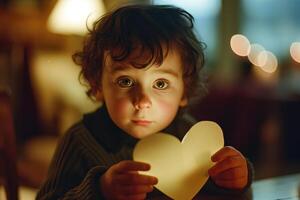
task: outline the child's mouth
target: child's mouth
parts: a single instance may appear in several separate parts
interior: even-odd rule
[[[132,120],[133,123],[137,125],[144,126],[146,126],[152,123],[151,121],[145,120]]]

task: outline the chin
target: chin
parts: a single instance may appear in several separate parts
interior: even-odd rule
[[[140,131],[134,132],[136,131],[132,132],[131,131],[130,135],[135,138],[138,139],[142,139],[150,135],[155,134],[153,133],[146,133],[142,131]]]

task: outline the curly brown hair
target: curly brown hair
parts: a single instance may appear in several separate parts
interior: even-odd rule
[[[101,85],[102,72],[105,62],[105,52],[109,52],[113,61],[120,62],[125,61],[133,52],[138,47],[141,55],[145,58],[143,61],[134,62],[133,67],[138,68],[142,68],[154,64],[161,65],[168,51],[175,47],[180,55],[183,68],[183,77],[185,88],[185,94],[188,99],[195,96],[199,81],[199,72],[202,68],[204,64],[204,52],[205,44],[198,40],[194,31],[194,20],[193,16],[183,9],[174,6],[166,5],[129,5],[117,9],[108,13],[95,22],[93,26],[90,30],[84,43],[83,50],[74,54],[73,59],[75,63],[81,66],[81,70],[80,77],[84,79],[88,85],[87,95],[93,99]]]

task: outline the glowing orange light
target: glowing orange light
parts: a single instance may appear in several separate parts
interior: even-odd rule
[[[55,33],[66,34],[74,34],[81,35],[86,34],[87,30],[86,26],[90,27],[97,18],[105,13],[105,9],[103,1],[98,0],[58,0],[54,8],[49,17],[47,24],[49,30]]]

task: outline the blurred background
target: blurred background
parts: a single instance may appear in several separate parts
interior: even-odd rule
[[[300,21],[300,0],[233,0],[229,1],[217,0],[103,0],[0,0],[0,89],[11,89],[18,157],[18,171],[20,183],[24,187],[23,192],[32,197],[45,179],[49,163],[58,140],[70,126],[81,118],[82,114],[96,109],[100,104],[92,102],[85,94],[86,87],[78,82],[79,68],[72,62],[71,55],[81,48],[86,30],[86,20],[89,27],[95,19],[109,10],[128,3],[172,4],[184,8],[195,17],[195,27],[199,38],[207,44],[205,68],[202,73],[206,76],[208,92],[206,96],[194,105],[191,114],[198,120],[214,120],[223,128],[226,144],[234,146],[253,162],[256,173],[255,179],[259,179],[300,172],[300,136],[298,117],[300,113]],[[0,188],[0,199],[2,194]]]

